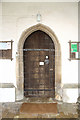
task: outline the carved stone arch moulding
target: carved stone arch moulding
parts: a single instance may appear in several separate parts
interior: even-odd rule
[[[50,36],[54,43],[55,47],[55,99],[57,95],[58,97],[59,95],[59,99],[61,96],[59,92],[58,92],[61,88],[61,50],[59,42],[54,32],[48,27],[42,24],[39,24],[35,25],[23,31],[23,32],[19,40],[18,45],[18,55],[16,57],[16,100],[20,100],[24,98],[24,75],[23,60],[23,46],[26,39],[30,34],[38,30],[40,30],[46,33]]]

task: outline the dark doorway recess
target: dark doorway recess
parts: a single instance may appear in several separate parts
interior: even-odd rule
[[[39,30],[34,32],[28,36],[24,43],[23,49],[23,53],[24,69],[24,96],[27,97],[51,97],[55,98],[55,47],[53,42],[49,35],[42,31]]]

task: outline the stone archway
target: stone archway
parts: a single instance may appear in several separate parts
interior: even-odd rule
[[[30,34],[38,30],[40,30],[46,33],[50,36],[54,43],[55,47],[55,99],[57,95],[60,96],[61,96],[60,93],[57,92],[61,89],[61,50],[59,42],[56,36],[52,30],[48,27],[42,24],[38,24],[36,25],[31,27],[24,31],[21,36],[19,40],[18,47],[18,51],[16,59],[16,71],[17,69],[16,74],[16,86],[17,84],[16,91],[16,100],[20,100],[24,98],[24,76],[23,61],[23,46],[26,39]]]

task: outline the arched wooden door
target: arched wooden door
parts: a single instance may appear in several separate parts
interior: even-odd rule
[[[29,35],[27,39],[25,40],[23,48],[23,53],[24,69],[24,96],[27,97],[29,96],[34,97],[53,97],[54,99],[55,95],[55,48],[54,44],[52,40],[45,32],[39,30],[37,31],[36,31]]]

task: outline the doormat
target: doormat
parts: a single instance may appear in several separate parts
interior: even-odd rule
[[[21,113],[25,113],[23,114],[27,113],[38,114],[43,114],[50,113],[57,114],[58,112],[57,107],[57,103],[24,103],[21,105],[20,112]]]

